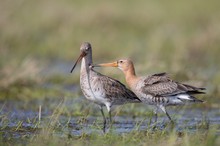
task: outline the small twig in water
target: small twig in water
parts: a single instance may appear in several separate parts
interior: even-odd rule
[[[40,124],[41,121],[41,105],[39,105],[39,111],[38,118]]]

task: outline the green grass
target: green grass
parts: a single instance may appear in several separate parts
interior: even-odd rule
[[[1,127],[0,131],[1,137],[0,145],[22,145],[24,144],[32,146],[39,145],[49,145],[53,146],[60,145],[72,145],[76,146],[87,145],[138,145],[142,146],[147,145],[153,145],[157,146],[168,145],[174,146],[178,145],[185,146],[195,146],[193,145],[210,146],[208,145],[216,146],[220,144],[220,138],[217,133],[219,128],[219,125],[210,125],[206,122],[196,125],[195,131],[190,130],[190,127],[186,129],[179,131],[174,128],[169,128],[169,123],[165,128],[161,129],[155,129],[149,128],[144,130],[140,130],[138,124],[134,128],[134,130],[128,133],[119,134],[111,131],[105,134],[101,133],[101,128],[98,120],[88,127],[92,129],[100,130],[100,132],[93,132],[89,134],[83,132],[79,136],[70,133],[75,127],[68,127],[69,120],[63,122],[60,118],[66,110],[64,97],[54,108],[54,110],[49,117],[44,118],[44,121],[38,121],[37,116],[35,120],[29,122],[36,126],[31,128],[23,127],[22,125],[22,121],[18,121],[14,127]],[[78,125],[83,126],[85,121],[83,119],[78,121]],[[22,135],[19,139],[15,137],[16,133]],[[7,133],[7,137],[5,137],[5,133]]]
[[[82,137],[74,138],[62,138],[64,139],[59,138],[51,139],[51,141],[43,141],[43,145],[58,145],[62,144],[71,145],[78,145],[76,146],[85,145],[110,145],[114,146],[119,145],[130,145],[128,146],[137,145],[154,145],[159,146],[166,145],[177,146],[175,145],[188,146],[200,145],[204,146],[213,145],[217,145],[219,144],[219,140],[213,133],[207,132],[203,134],[194,135],[185,133],[178,133],[172,132],[168,133],[158,131],[160,132],[153,132],[155,133],[147,132],[133,132],[128,134],[118,135],[112,134],[100,135],[94,134],[87,136],[89,135],[83,135]],[[37,145],[39,141],[32,141],[34,142],[29,145]],[[40,139],[40,142],[42,142],[42,139]]]

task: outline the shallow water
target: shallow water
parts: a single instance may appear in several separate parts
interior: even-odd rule
[[[217,135],[220,135],[220,109],[203,109],[193,108],[189,109],[181,108],[169,108],[168,110],[175,122],[174,126],[170,123],[168,119],[163,113],[158,119],[158,123],[151,123],[151,117],[138,116],[132,118],[132,115],[122,115],[114,117],[114,123],[111,132],[118,134],[127,133],[133,131],[144,131],[148,130],[152,131],[157,130],[164,130],[169,131],[173,129],[179,132],[186,131],[192,133],[197,131],[201,131],[206,130],[213,126],[217,127],[218,131]],[[60,102],[60,99],[49,98],[51,99],[37,100],[31,100],[27,102],[11,100],[5,101],[0,103],[0,116],[1,114],[0,123],[0,130],[3,139],[12,139],[29,138],[35,134],[39,133],[41,129],[45,128],[51,120],[53,115],[53,111]],[[69,136],[80,136],[83,134],[102,133],[102,119],[101,114],[98,113],[96,117],[92,114],[87,116],[69,116],[66,114],[60,114],[57,121],[55,130],[54,134],[58,136],[64,137]],[[64,104],[65,108],[73,110],[72,107],[76,106],[80,104],[85,104],[83,99],[78,98],[74,99],[67,99]],[[39,105],[43,106],[42,107],[41,121],[40,124],[38,120],[39,112]],[[106,130],[109,131],[109,126]],[[81,112],[84,112],[83,108]],[[153,116],[152,121],[154,121]],[[92,107],[93,109],[98,110]]]

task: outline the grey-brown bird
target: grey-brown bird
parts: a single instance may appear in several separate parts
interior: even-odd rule
[[[195,94],[205,94],[200,90],[205,90],[205,88],[200,88],[185,84],[174,81],[165,73],[154,74],[154,75],[138,77],[135,72],[134,66],[132,61],[128,59],[122,59],[112,63],[107,63],[95,65],[93,65],[98,67],[105,66],[117,67],[121,70],[122,70],[125,76],[126,81],[128,85],[131,89],[141,100],[143,102],[150,105],[155,105],[155,111],[154,109],[155,117],[155,121],[157,121],[157,115],[158,109],[160,109],[166,114],[170,121],[172,121],[171,117],[170,116],[166,110],[166,106],[175,105],[182,105],[187,103],[198,102],[202,102],[204,101],[198,99],[193,96]]]
[[[131,91],[124,85],[120,82],[114,79],[107,76],[101,74],[97,72],[90,67],[92,64],[92,48],[90,43],[86,42],[81,45],[80,50],[81,53],[79,57],[73,67],[71,71],[72,72],[77,64],[79,62],[82,60],[81,66],[80,77],[80,83],[81,89],[85,97],[89,100],[99,105],[104,122],[103,123],[103,130],[105,133],[106,125],[106,119],[103,110],[103,106],[106,106],[107,110],[109,114],[110,123],[112,123],[111,114],[111,109],[113,105],[119,105],[127,103],[130,103],[141,102],[139,98]]]

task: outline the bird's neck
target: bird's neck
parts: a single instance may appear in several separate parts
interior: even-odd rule
[[[138,79],[137,75],[136,77],[134,66],[129,67],[126,71],[124,71],[126,81],[130,88],[133,89],[134,87],[135,86],[136,86]]]
[[[92,56],[88,55],[84,57],[83,57],[81,65],[81,72],[88,73],[90,70],[89,66],[92,64]]]

